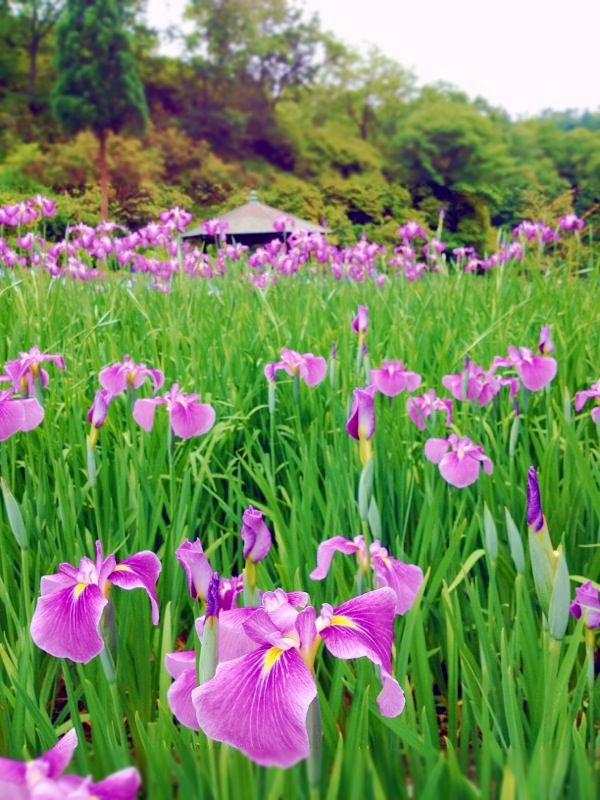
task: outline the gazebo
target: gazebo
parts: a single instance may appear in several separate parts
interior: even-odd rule
[[[259,202],[256,191],[251,191],[249,202],[233,210],[219,216],[218,221],[226,226],[220,237],[228,242],[245,244],[251,247],[264,244],[276,238],[282,239],[295,230],[305,230],[311,232],[326,232],[322,226],[300,218],[281,210]],[[201,239],[207,242],[213,242],[216,237],[206,231],[202,223],[186,231],[182,237],[189,239]],[[277,222],[277,229],[273,226]]]

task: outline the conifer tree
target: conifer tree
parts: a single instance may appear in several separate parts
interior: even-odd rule
[[[142,134],[147,124],[148,114],[143,86],[137,71],[129,38],[123,26],[122,6],[118,0],[67,0],[66,6],[57,27],[56,65],[58,77],[52,91],[51,101],[53,114],[69,133],[75,134],[83,130],[91,130],[97,137],[99,144],[99,163],[102,219],[108,218],[108,189],[107,144],[109,133],[129,132],[138,135]]]

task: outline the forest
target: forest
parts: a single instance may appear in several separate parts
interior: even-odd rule
[[[529,219],[550,222],[570,210],[592,223],[600,218],[600,111],[549,110],[535,118],[512,120],[505,111],[447,84],[419,87],[416,75],[398,62],[373,47],[365,52],[353,49],[323,29],[317,16],[309,16],[295,0],[189,0],[186,9],[186,33],[171,31],[183,55],[176,57],[161,54],[158,32],[148,27],[141,0],[0,0],[0,205],[40,192],[59,200],[59,213],[48,223],[47,237],[61,236],[70,221],[99,222],[103,176],[108,190],[102,215],[135,229],[156,218],[161,210],[179,205],[205,220],[247,201],[250,188],[258,191],[260,200],[306,219],[326,223],[335,241],[352,243],[363,234],[379,244],[394,242],[398,225],[412,219],[435,231],[441,207],[445,208],[445,236],[450,246],[474,245],[483,252],[494,248],[499,230]]]

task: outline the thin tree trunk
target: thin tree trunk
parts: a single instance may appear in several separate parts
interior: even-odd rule
[[[28,92],[29,108],[33,114],[37,114],[40,110],[36,100],[37,66],[37,58],[39,46],[39,41],[36,36],[32,36],[28,49],[29,62],[28,79]]]
[[[108,221],[108,179],[107,156],[107,145],[108,131],[102,130],[98,133],[99,147],[100,188],[101,206],[101,215],[102,221]]]

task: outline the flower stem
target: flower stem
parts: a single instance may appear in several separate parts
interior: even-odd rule
[[[321,781],[322,763],[322,731],[320,711],[318,697],[314,697],[309,707],[307,717],[307,728],[310,747],[310,751],[307,763],[308,780],[310,789],[310,798],[317,798],[320,796],[319,791]]]

